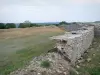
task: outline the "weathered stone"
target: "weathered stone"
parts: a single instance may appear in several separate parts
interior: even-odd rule
[[[49,53],[46,55],[42,55],[38,57],[36,58],[38,59],[34,58],[32,59],[34,60],[30,61],[30,64],[23,69],[19,70],[16,71],[11,73],[10,75],[25,75],[23,74],[32,75],[58,75],[66,71],[67,74],[65,75],[68,75],[69,71],[68,73],[69,69],[69,65],[68,62],[63,59],[58,53]],[[51,65],[50,68],[44,68],[40,66],[41,61],[45,61],[43,60],[51,60],[49,61]],[[53,58],[52,56],[53,54]]]
[[[76,31],[71,32],[63,35],[51,37],[51,39],[57,40],[57,42],[56,46],[61,55],[65,57],[63,58],[67,58],[65,59],[70,62],[74,65],[75,65],[75,63],[81,56],[82,54],[83,56],[84,51],[86,55],[88,52],[89,51],[86,51],[90,46],[94,37],[94,26],[88,26],[86,27],[82,27],[84,28]],[[65,41],[67,42],[62,42]],[[84,29],[85,28],[85,31]]]
[[[95,56],[97,54],[94,53],[91,55]]]
[[[91,60],[91,58],[89,58],[88,57],[87,62],[90,62]]]
[[[38,73],[38,75],[41,75],[41,73]]]
[[[77,65],[76,67],[79,68],[81,67]]]

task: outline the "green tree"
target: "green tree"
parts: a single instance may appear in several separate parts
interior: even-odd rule
[[[27,20],[23,23],[28,27],[30,27],[31,23],[31,22]]]
[[[23,24],[25,23],[20,23],[18,27],[19,28],[25,28],[27,27]]]
[[[31,22],[30,27],[37,27],[38,25],[34,23],[32,23]]]
[[[68,24],[67,22],[63,21],[59,23],[59,25]]]
[[[55,26],[59,26],[59,24],[54,24]]]
[[[77,22],[72,22],[72,24],[77,24]]]
[[[19,28],[25,28],[30,27],[31,23],[31,22],[27,20],[28,21],[23,22],[25,23],[20,23],[19,26]]]
[[[6,29],[12,28],[16,28],[16,25],[13,23],[7,23],[5,26]]]
[[[0,23],[0,29],[5,29],[5,24],[4,23]]]

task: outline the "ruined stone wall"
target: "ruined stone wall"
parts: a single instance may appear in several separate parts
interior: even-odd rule
[[[100,23],[93,23],[94,27],[94,34],[96,35],[100,35]]]
[[[94,23],[90,22],[92,23],[86,23],[80,24],[78,25],[85,26],[85,25],[92,26],[90,25],[94,26],[94,35],[99,35],[100,37],[100,23],[98,23],[92,22]]]
[[[63,34],[65,35],[55,36],[51,38],[57,41],[56,47],[58,48],[58,50],[62,52],[64,56],[68,57],[68,59],[70,59],[72,64],[76,64],[75,63],[81,56],[89,47],[91,44],[94,37],[94,26],[86,26],[88,27],[83,28],[85,27],[81,28],[81,30],[73,31],[69,33]]]

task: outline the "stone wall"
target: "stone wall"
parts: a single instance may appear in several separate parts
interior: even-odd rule
[[[75,31],[82,27],[82,25],[76,24],[72,24],[68,25],[63,25],[62,27],[67,31]]]
[[[80,24],[78,25],[85,26],[85,25],[92,26],[90,25],[94,26],[94,35],[99,35],[100,37],[100,23],[90,22],[92,23],[86,23]]]
[[[70,60],[73,65],[75,64],[75,63],[81,56],[89,47],[91,44],[94,37],[94,26],[86,26],[88,27],[83,27],[79,30],[66,33],[63,35],[51,37],[51,39],[56,40],[57,41],[56,46],[59,52],[60,51],[63,55],[64,56],[65,56]]]
[[[94,34],[96,35],[100,35],[100,23],[95,23],[91,24],[94,25]]]

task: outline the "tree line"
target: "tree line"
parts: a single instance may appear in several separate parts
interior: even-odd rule
[[[31,23],[30,21],[26,21],[24,22],[19,24],[18,28],[22,28],[33,27],[39,27],[44,25],[40,25],[35,23]],[[4,23],[0,23],[0,29],[5,29],[16,28],[16,24],[12,23],[5,23],[7,24]],[[67,22],[63,21],[61,22],[58,23],[60,24],[54,24],[52,25],[59,26],[65,24],[65,25],[68,24]]]
[[[17,24],[11,23],[6,23],[8,24],[0,23],[0,29],[8,29],[13,28],[17,28],[16,25]],[[32,23],[28,24],[24,23],[20,23],[18,27],[18,28],[22,28],[33,27],[39,27],[42,26],[34,23]]]
[[[0,23],[0,29],[7,29],[12,28],[16,28],[16,25],[14,23],[10,23],[4,24],[5,23]]]

